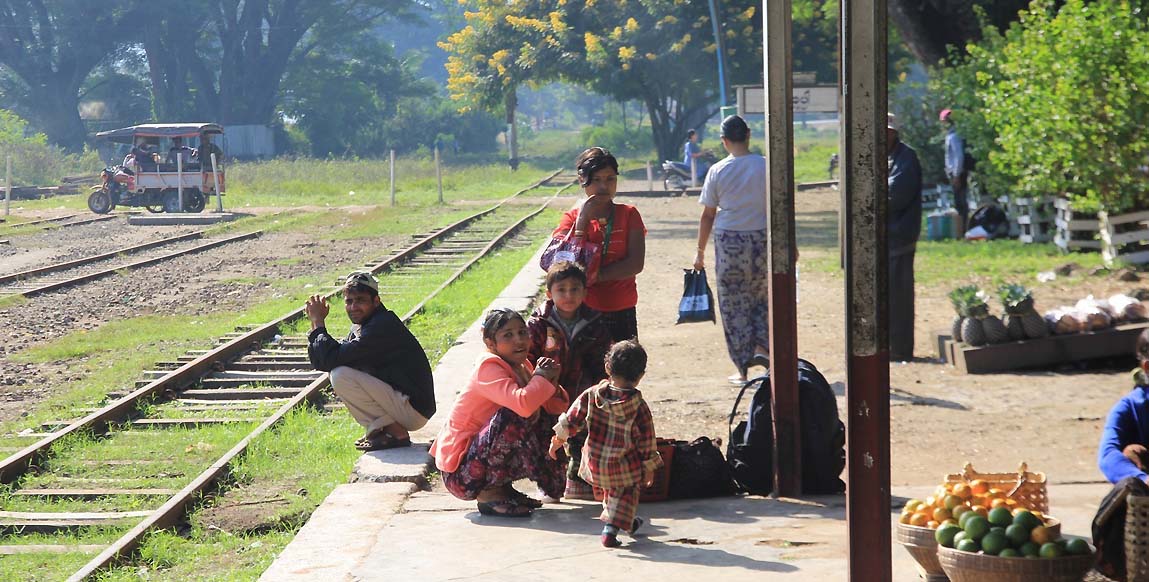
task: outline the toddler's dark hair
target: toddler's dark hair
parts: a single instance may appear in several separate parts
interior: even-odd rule
[[[580,185],[585,186],[589,185],[595,173],[600,170],[609,167],[614,169],[615,173],[618,173],[618,163],[616,159],[609,150],[601,147],[591,147],[580,154],[576,159],[575,165]]]
[[[587,279],[585,271],[581,265],[570,261],[555,262],[547,271],[546,280],[546,288],[549,292],[553,284],[569,279],[574,279],[582,283],[584,287],[587,285]]]
[[[605,362],[610,374],[621,378],[629,382],[638,382],[645,372],[647,361],[647,353],[640,343],[635,339],[617,342],[611,347],[605,357]]]
[[[498,330],[512,320],[516,318],[525,322],[521,314],[514,310],[509,308],[496,308],[487,312],[481,325],[483,338],[493,340]]]
[[[1149,361],[1149,329],[1145,329],[1138,337],[1135,350],[1136,356],[1139,361]]]

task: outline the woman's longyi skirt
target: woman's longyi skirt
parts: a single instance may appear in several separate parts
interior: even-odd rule
[[[482,490],[507,485],[524,478],[535,481],[545,495],[561,499],[565,486],[565,460],[551,460],[547,455],[556,417],[540,411],[527,419],[506,408],[500,408],[483,430],[474,437],[458,468],[452,472],[444,472],[442,476],[445,487],[452,495],[465,500],[474,500]]]

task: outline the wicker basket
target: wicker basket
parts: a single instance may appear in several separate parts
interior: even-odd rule
[[[1133,582],[1140,582],[1149,581],[1149,497],[1129,495],[1126,499],[1125,543],[1127,580]]]
[[[938,558],[943,570],[952,582],[1080,582],[1096,561],[1093,553],[1055,558],[1005,558],[972,553],[944,547],[938,547]]]
[[[974,470],[971,463],[967,462],[961,473],[946,475],[946,484],[983,480],[988,483],[990,487],[1006,491],[1008,497],[1016,500],[1018,504],[1028,509],[1035,509],[1046,514],[1049,510],[1045,473],[1035,472],[1028,472],[1026,462],[1021,462],[1016,473],[980,473]]]
[[[949,580],[945,574],[938,559],[937,552],[938,545],[935,536],[935,529],[898,523],[896,527],[896,541],[905,547],[916,562],[918,571],[921,578],[929,582],[945,582]]]

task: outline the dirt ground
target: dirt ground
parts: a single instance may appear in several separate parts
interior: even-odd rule
[[[1101,480],[1094,461],[1103,418],[1113,402],[1129,388],[1126,371],[1117,368],[1081,370],[1067,365],[1058,370],[969,376],[937,361],[933,333],[948,328],[953,314],[945,294],[953,285],[964,282],[963,273],[955,271],[953,284],[918,286],[915,361],[891,366],[892,476],[893,485],[932,485],[947,472],[958,472],[967,459],[982,471],[1007,471],[1026,460],[1032,469],[1046,472],[1054,483]],[[399,240],[380,239],[375,245],[350,245],[325,238],[322,232],[280,232],[73,288],[44,295],[0,311],[0,420],[12,420],[73,378],[61,364],[30,365],[14,363],[8,355],[79,329],[92,329],[110,320],[143,314],[197,314],[238,309],[278,292],[262,280],[326,271],[334,264],[358,265]],[[683,270],[692,263],[700,208],[693,197],[620,197],[639,208],[648,229],[646,267],[638,279],[640,336],[651,354],[651,364],[642,387],[652,407],[660,436],[690,438],[702,435],[727,438],[727,417],[738,389],[725,381],[734,370],[726,355],[721,325],[699,323],[674,326]],[[806,269],[800,274],[799,354],[817,365],[839,395],[839,414],[845,417],[844,282],[842,274]],[[0,247],[0,273],[111,249],[186,230],[172,227],[128,227],[119,220],[62,231],[11,237],[10,247]],[[838,191],[823,189],[798,193],[798,238],[803,261],[836,256]],[[1093,277],[1062,280],[1040,287],[1039,308],[1073,302],[1089,293],[1104,296],[1136,286],[1113,278]],[[645,181],[619,187],[645,190]],[[557,202],[567,206],[577,198],[569,197]]]
[[[967,275],[959,271],[951,284],[916,287],[915,361],[891,365],[891,434],[892,484],[897,485],[929,485],[939,483],[945,473],[959,472],[967,460],[982,472],[1011,471],[1022,461],[1047,474],[1051,482],[1101,481],[1096,465],[1096,449],[1106,411],[1131,387],[1126,369],[1079,370],[1069,365],[1057,370],[968,376],[937,360],[935,332],[949,328],[954,313],[945,294]],[[727,437],[730,408],[738,389],[725,381],[735,371],[727,356],[720,324],[697,323],[674,326],[683,268],[689,268],[693,260],[700,207],[694,198],[632,198],[621,200],[638,206],[648,229],[646,267],[639,277],[639,333],[653,360],[642,387],[651,404],[660,436],[687,438],[703,435]],[[839,397],[839,415],[845,418],[845,363],[844,278],[840,272],[827,273],[809,269],[800,271],[798,317],[799,355],[815,364],[833,386]],[[797,233],[802,261],[837,255],[837,210],[840,198],[837,190],[823,189],[797,193]],[[1135,283],[1122,283],[1114,277],[1087,277],[1041,286],[1037,307],[1070,304],[1089,293],[1104,297],[1118,291],[1131,292]],[[713,265],[713,248],[708,248],[707,265]]]

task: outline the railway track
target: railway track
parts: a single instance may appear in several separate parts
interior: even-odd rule
[[[89,224],[115,219],[126,214],[122,213],[95,216],[91,216],[84,213],[78,213],[63,216],[18,223],[10,225],[9,229],[17,229],[32,226],[60,228],[64,228]]]
[[[181,256],[207,250],[230,243],[260,236],[261,230],[204,242],[197,242],[204,235],[200,232],[165,238],[109,252],[10,274],[0,275],[0,298],[12,295],[22,295],[27,297],[94,280],[121,272],[140,268]],[[165,248],[173,245],[178,249]]]
[[[254,439],[280,422],[293,409],[321,403],[329,386],[328,374],[311,370],[306,353],[306,336],[293,332],[292,324],[304,319],[302,307],[272,321],[222,337],[213,349],[191,352],[173,361],[159,363],[126,393],[108,396],[115,400],[78,418],[47,422],[0,441],[0,445],[31,441],[0,462],[0,481],[12,487],[0,517],[0,555],[34,552],[84,556],[84,563],[68,580],[85,580],[129,557],[147,532],[179,524],[195,502],[212,488]],[[529,211],[504,203],[511,198],[447,226],[413,237],[403,247],[364,267],[380,277],[383,300],[407,322],[467,270],[497,249],[532,246],[538,242],[523,234],[526,223],[545,209],[550,200]],[[146,443],[146,458],[124,457],[124,451],[140,451],[140,443]],[[50,544],[38,543],[56,534],[66,541]],[[82,532],[103,532],[93,537],[106,543],[92,543]],[[338,293],[338,288],[326,292],[328,299]]]

